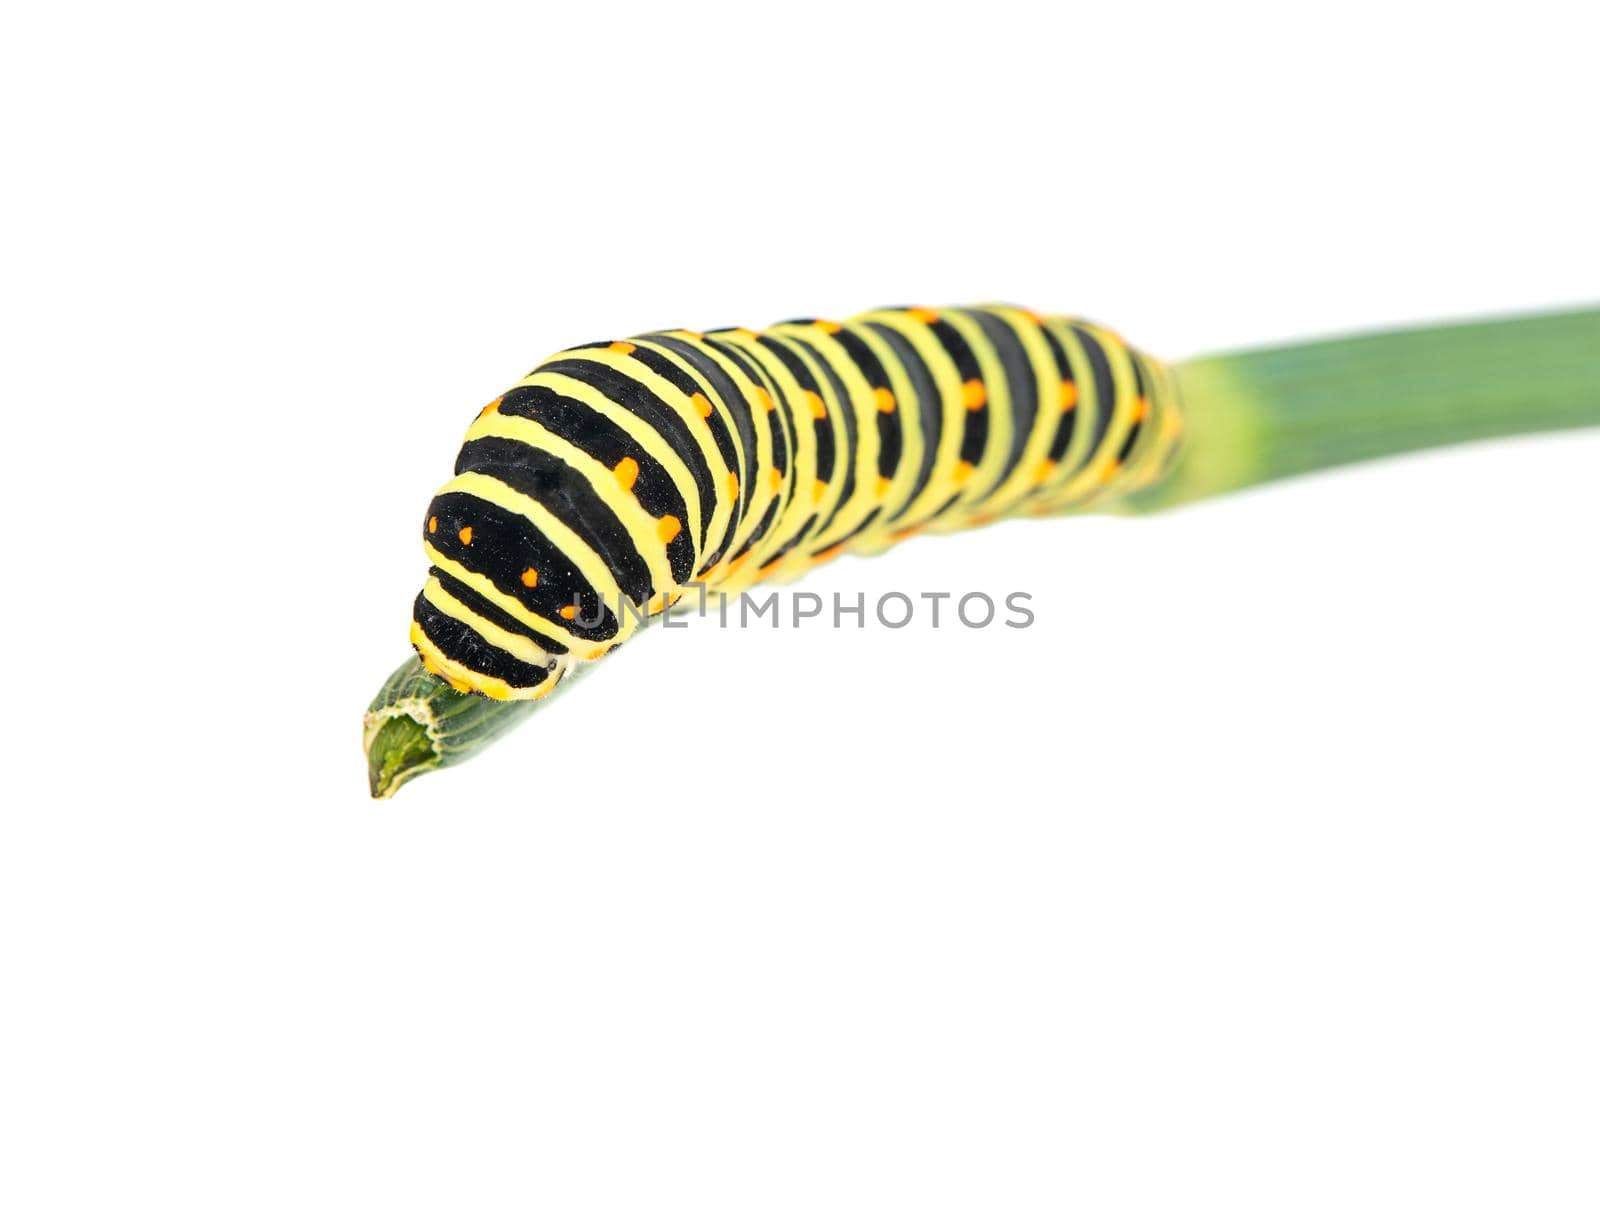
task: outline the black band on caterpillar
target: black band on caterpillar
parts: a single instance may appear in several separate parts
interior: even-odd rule
[[[763,579],[790,579],[841,551],[876,552],[915,533],[955,530],[1021,514],[1046,515],[1093,506],[1153,483],[1173,452],[1181,426],[1167,369],[1098,326],[1005,306],[881,309],[844,322],[796,319],[764,331],[665,332],[574,348],[546,361],[480,413],[467,435],[453,478],[432,501],[424,525],[424,544],[435,573],[417,600],[410,636],[426,667],[456,688],[501,699],[542,697],[575,664],[611,650],[693,584],[732,596]]]

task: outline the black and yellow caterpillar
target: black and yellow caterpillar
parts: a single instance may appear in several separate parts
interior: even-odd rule
[[[1006,306],[877,309],[844,323],[798,319],[765,330],[671,331],[577,347],[550,358],[477,415],[449,481],[424,515],[424,542],[432,573],[413,608],[412,656],[387,678],[363,718],[371,793],[384,798],[418,774],[461,762],[482,750],[690,591],[699,609],[767,579],[786,580],[843,551],[877,552],[917,532],[954,530],[1017,516],[1156,510],[1306,471],[1459,441],[1600,424],[1600,310],[1588,309],[1353,336],[1181,361],[1168,368],[1097,325]]]
[[[579,662],[603,656],[693,586],[731,596],[764,579],[787,580],[846,550],[874,552],[915,533],[982,525],[1007,516],[1083,508],[1152,483],[1172,456],[1182,428],[1168,369],[1096,324],[997,306],[880,309],[843,322],[795,319],[764,330],[668,331],[580,346],[550,357],[481,411],[466,436],[451,479],[427,508],[423,538],[432,573],[415,603],[410,637],[426,668],[457,689],[503,700],[540,698]]]

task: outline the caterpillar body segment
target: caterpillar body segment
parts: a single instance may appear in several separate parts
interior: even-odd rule
[[[765,579],[790,580],[840,552],[876,553],[914,533],[951,531],[1014,516],[1098,507],[1154,482],[1174,454],[1180,435],[1178,403],[1168,369],[1095,324],[998,306],[880,309],[847,321],[795,320],[756,330],[665,331],[567,350],[544,362],[481,412],[469,429],[452,478],[428,506],[423,535],[432,575],[415,603],[410,637],[426,668],[456,689],[499,699],[541,698],[575,668],[610,651],[689,590],[734,595]]]

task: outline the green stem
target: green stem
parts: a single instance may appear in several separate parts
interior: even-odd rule
[[[425,670],[414,654],[391,674],[370,705],[364,717],[363,739],[369,766],[369,785],[373,798],[387,799],[409,780],[422,773],[456,764],[478,753],[583,678],[595,663],[577,665],[543,698],[533,701],[497,701],[478,695],[460,693]]]
[[[1600,308],[1382,333],[1196,359],[1175,367],[1188,436],[1169,476],[1122,506],[1132,512],[1165,508],[1274,479],[1425,448],[1484,438],[1600,424]]]
[[[1162,482],[1111,509],[1138,512],[1169,507],[1290,475],[1435,446],[1489,437],[1600,424],[1600,309],[1587,310],[1361,336],[1191,360],[1175,367],[1187,433],[1176,462]],[[414,656],[391,675],[366,714],[364,734],[372,795],[386,799],[413,776],[466,760],[561,694],[594,664],[581,665],[538,702],[502,702],[460,693],[426,672]]]

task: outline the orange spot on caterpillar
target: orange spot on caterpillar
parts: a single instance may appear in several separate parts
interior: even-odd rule
[[[813,487],[813,503],[820,503],[827,491],[829,486],[825,481],[817,480]]]
[[[656,529],[658,535],[663,543],[669,543],[682,531],[682,523],[675,515],[665,515],[658,520]]]
[[[1150,408],[1149,402],[1146,397],[1140,396],[1135,398],[1130,409],[1130,419],[1133,424],[1138,424],[1147,418]]]
[[[963,485],[969,480],[974,470],[974,464],[963,460],[957,463],[953,473],[954,482],[958,485]]]
[[[935,310],[924,307],[909,307],[905,313],[911,317],[925,324],[937,323],[940,317]]]
[[[891,478],[879,476],[876,485],[876,495],[880,500],[887,495],[890,489],[892,483]]]
[[[639,465],[636,460],[631,457],[624,457],[613,469],[614,475],[621,487],[626,491],[631,492],[636,482],[640,469]]]
[[[636,347],[632,343],[620,340],[611,342],[608,347],[609,351],[626,355],[631,354],[635,351]]]
[[[770,482],[773,491],[777,492],[781,490],[783,482],[783,474],[776,468],[770,468],[769,473]]]
[[[1060,387],[1060,406],[1062,411],[1069,411],[1077,405],[1079,396],[1076,383],[1071,380],[1062,380]]]
[[[831,335],[837,333],[842,330],[842,325],[834,321],[822,319],[817,319],[813,321],[814,326],[822,331]]]
[[[1122,465],[1119,461],[1113,460],[1105,466],[1099,474],[1099,479],[1101,483],[1106,483],[1114,479],[1121,469]]]
[[[576,606],[570,604],[560,608],[559,613],[562,618],[569,621],[575,618],[577,611]]]
[[[530,567],[523,571],[521,575],[521,582],[527,588],[532,589],[537,586],[539,579],[539,575],[537,569]]]
[[[896,401],[892,392],[888,388],[880,387],[873,390],[873,395],[878,411],[886,414],[895,412],[896,407]]]
[[[698,415],[703,419],[708,419],[713,411],[712,406],[704,394],[696,391],[691,397],[691,401]]]
[[[984,407],[987,401],[986,389],[982,381],[974,379],[965,381],[961,389],[962,402],[967,411],[975,411]]]
[[[1033,483],[1037,485],[1042,484],[1051,477],[1058,464],[1053,460],[1046,459],[1037,468],[1033,476]]]
[[[482,408],[478,415],[480,418],[492,412],[497,412],[500,406],[503,401],[503,397],[497,397]]]
[[[766,411],[771,411],[774,407],[774,403],[771,396],[764,388],[758,386],[754,388],[754,397],[761,410]]]
[[[436,516],[430,516],[427,523],[427,529],[429,534],[433,534],[437,533],[438,525],[438,520]]]
[[[825,419],[827,414],[824,402],[818,393],[811,391],[804,391],[804,399],[813,418],[818,420]]]
[[[464,545],[470,545],[472,540],[473,532],[471,526],[464,526],[458,532],[458,537],[460,542]]]
[[[728,474],[728,484],[730,493],[737,498],[740,486],[738,474],[730,470]]]

